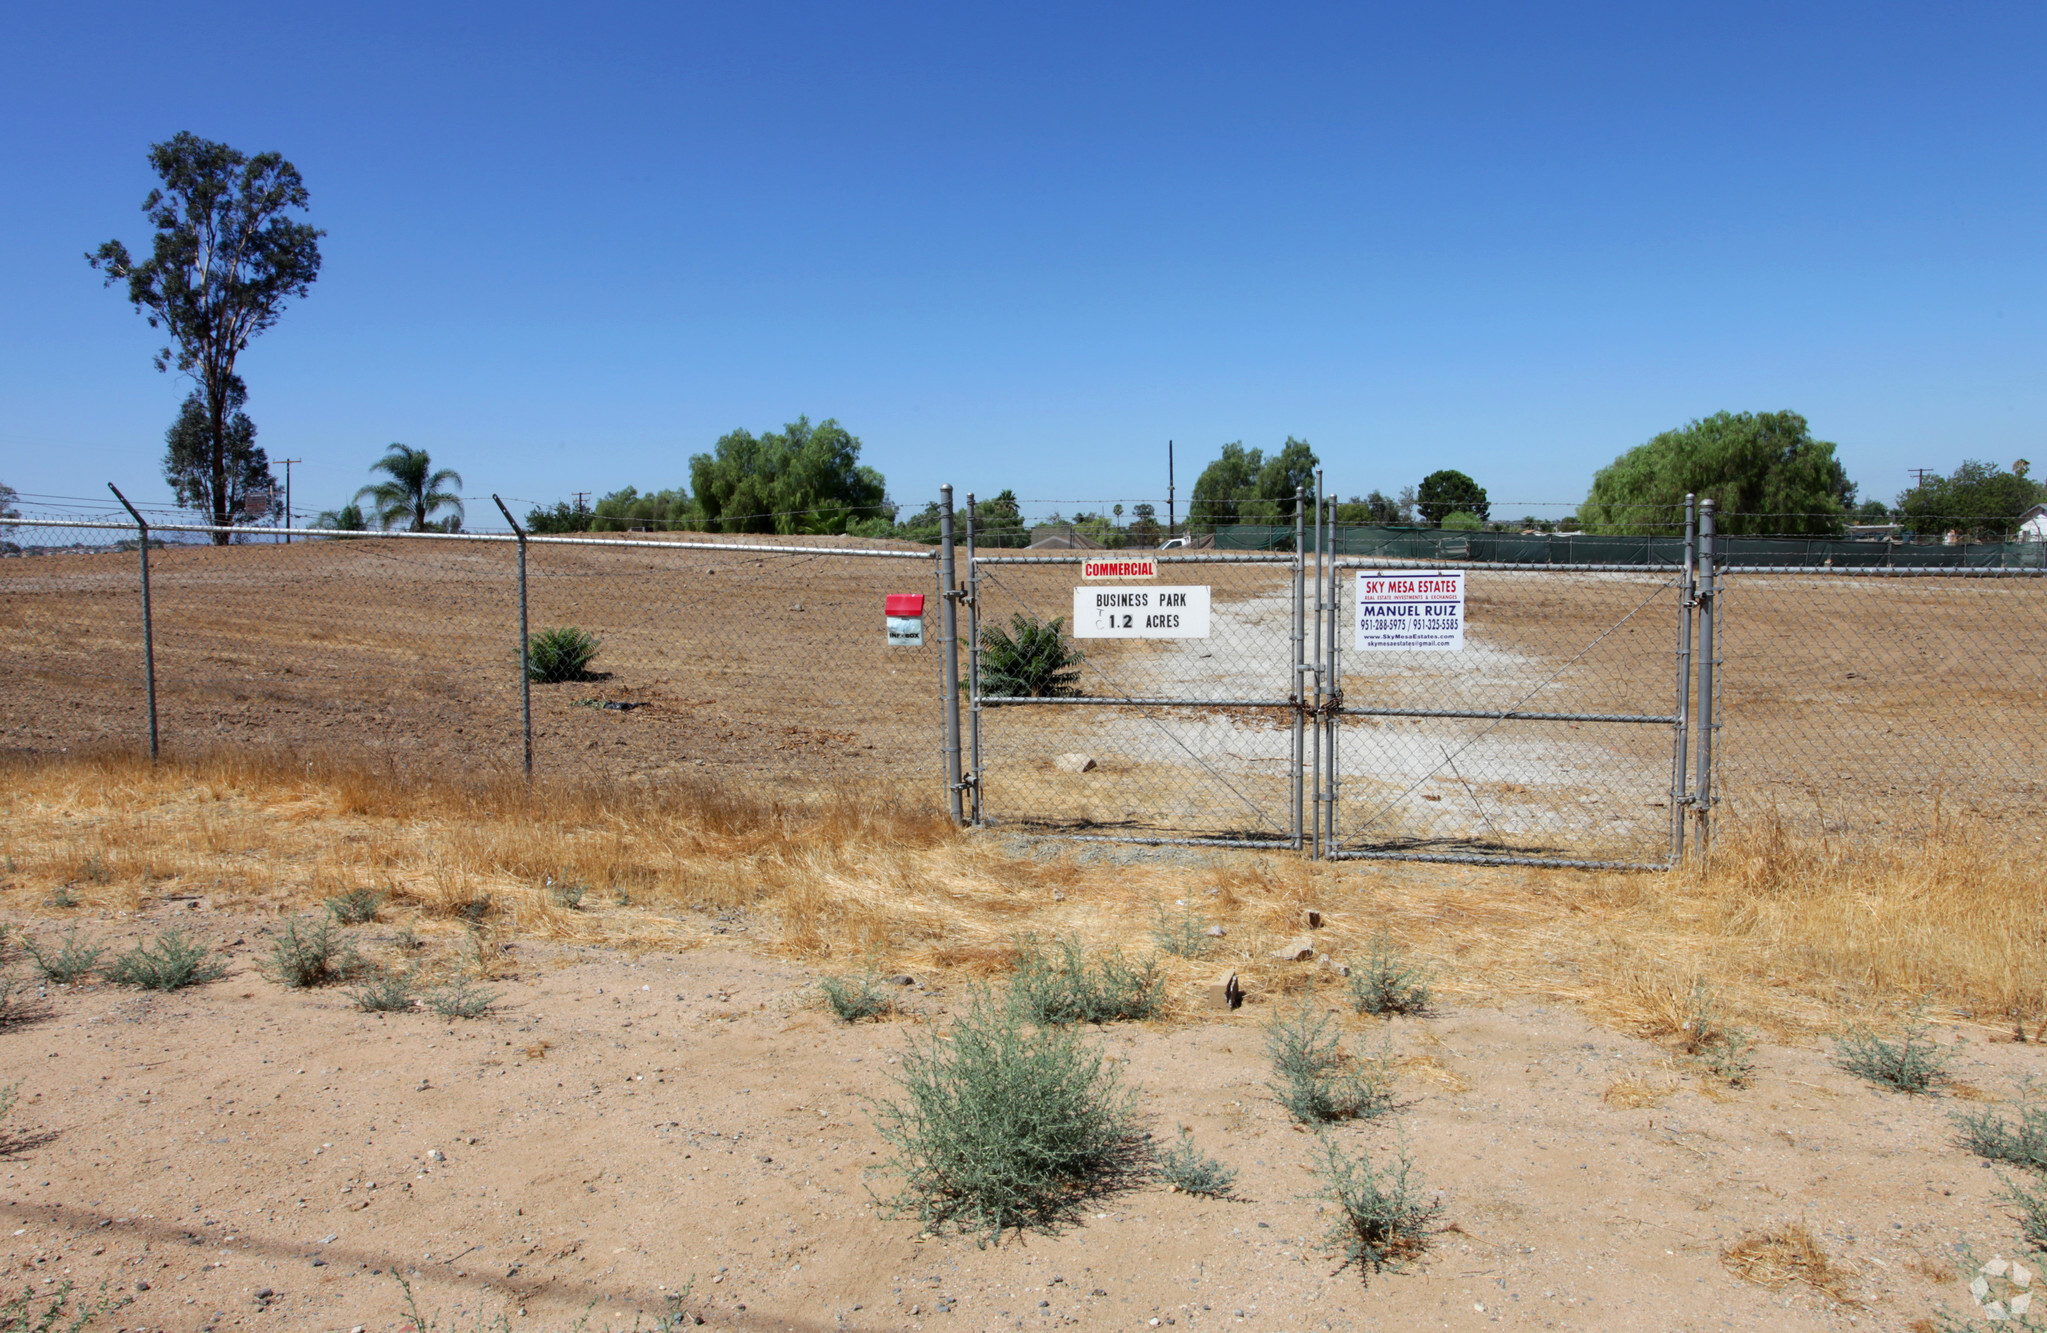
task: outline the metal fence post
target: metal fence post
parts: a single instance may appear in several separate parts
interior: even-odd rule
[[[957,614],[958,591],[954,559],[953,487],[948,483],[940,487],[940,534],[938,579],[941,590],[940,607],[941,633],[943,638],[944,754],[948,809],[955,824],[963,823],[961,772]]]
[[[525,776],[530,780],[533,772],[533,754],[531,709],[530,640],[528,614],[527,535],[495,492],[492,498],[506,518],[517,538],[517,560],[519,619],[519,657],[522,710],[523,766]]]
[[[149,528],[145,519],[112,483],[108,483],[109,489],[135,520],[139,532],[140,578],[149,756],[153,764],[159,757],[159,731],[157,698],[153,656],[153,621],[151,597],[149,548]]]
[[[1318,469],[1315,474],[1314,502],[1313,637],[1313,702],[1315,719],[1311,732],[1312,763],[1311,858],[1320,860],[1323,856],[1323,812],[1325,795],[1323,769],[1325,732],[1322,709],[1326,688],[1324,676],[1325,666],[1323,638],[1324,620],[1324,595],[1322,569],[1324,547],[1322,489],[1322,472]]]
[[[982,790],[980,667],[978,605],[978,568],[975,557],[977,507],[974,493],[966,495],[966,533],[967,593],[965,600],[968,622],[968,662],[967,691],[969,702],[969,772],[965,777],[970,795],[970,822],[976,826],[983,824]]]
[[[1710,849],[1711,830],[1713,733],[1715,724],[1715,687],[1716,671],[1715,616],[1717,605],[1717,580],[1715,564],[1715,507],[1712,498],[1705,498],[1699,505],[1697,600],[1699,617],[1696,722],[1696,767],[1692,798],[1695,819],[1694,850],[1703,857]]]
[[[1297,486],[1294,499],[1293,613],[1290,644],[1289,699],[1293,706],[1290,782],[1291,801],[1290,816],[1291,844],[1298,853],[1304,846],[1303,802],[1305,721],[1304,706],[1304,674],[1310,669],[1305,657],[1305,546],[1306,488]]]
[[[1329,652],[1330,676],[1326,707],[1328,786],[1326,845],[1328,857],[1334,858],[1338,852],[1338,817],[1341,787],[1340,764],[1340,711],[1343,702],[1341,676],[1341,573],[1337,562],[1336,539],[1337,500],[1332,495],[1328,499],[1328,524]]]
[[[1678,642],[1676,652],[1676,704],[1674,722],[1672,780],[1670,794],[1670,858],[1674,864],[1684,859],[1685,815],[1689,799],[1688,740],[1695,566],[1697,557],[1697,508],[1695,495],[1687,494],[1685,504],[1684,551],[1680,579]]]

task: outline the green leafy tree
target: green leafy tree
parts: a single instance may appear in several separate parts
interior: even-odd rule
[[[1196,480],[1188,518],[1195,527],[1212,527],[1243,522],[1292,523],[1297,488],[1312,491],[1314,469],[1319,462],[1308,442],[1290,437],[1269,460],[1260,449],[1244,450],[1241,441],[1223,445],[1220,456],[1206,467]]]
[[[337,510],[322,511],[314,523],[316,527],[341,531],[363,531],[368,527],[360,505],[352,501]]]
[[[1460,510],[1445,516],[1439,527],[1446,530],[1478,531],[1485,527],[1484,521],[1474,514],[1467,511]]]
[[[525,527],[529,533],[548,535],[572,534],[589,531],[594,519],[593,511],[579,496],[573,505],[568,501],[558,501],[551,507],[537,505],[529,510],[525,518]]]
[[[195,380],[203,399],[210,517],[214,526],[230,526],[232,439],[237,358],[254,337],[274,326],[290,299],[306,297],[320,269],[319,230],[290,215],[306,208],[310,198],[297,169],[275,152],[247,156],[224,144],[181,133],[150,148],[149,161],[162,183],[144,201],[143,210],[156,232],[150,257],[136,262],[123,242],[112,239],[85,256],[95,269],[105,272],[107,285],[125,281],[129,301],[170,339],[154,358],[159,372],[175,367]],[[215,544],[227,544],[228,534],[218,533]]]
[[[2030,468],[2023,459],[2009,473],[1992,463],[1968,460],[1947,476],[1930,475],[1897,497],[1901,520],[1921,535],[1955,530],[1977,536],[2004,537],[2013,532],[2027,509],[2047,498],[2042,486],[2025,475]]]
[[[1853,521],[1859,524],[1870,525],[1888,523],[1891,518],[1891,508],[1881,501],[1872,499],[1864,502],[1857,507],[1853,516]]]
[[[21,517],[18,505],[19,496],[17,490],[0,482],[0,537],[11,536],[16,529],[14,525],[6,521]]]
[[[1013,489],[1005,489],[991,499],[976,501],[975,518],[975,534],[977,547],[1024,547],[1029,545],[1029,530],[1022,518],[1020,504]],[[931,525],[935,532],[937,517],[936,504],[930,507]]]
[[[1128,528],[1129,544],[1139,547],[1155,547],[1165,535],[1163,527],[1158,521],[1155,506],[1149,503],[1138,503],[1132,506],[1132,521]]]
[[[368,497],[382,529],[402,528],[419,533],[444,527],[457,531],[465,510],[458,492],[441,489],[446,486],[462,487],[462,476],[452,469],[433,470],[429,452],[394,442],[370,470],[384,472],[389,479],[360,488],[355,498],[358,502]],[[446,519],[436,520],[435,515],[443,510],[450,511]]]
[[[1456,470],[1444,469],[1429,474],[1420,484],[1415,503],[1424,523],[1430,526],[1440,526],[1449,515],[1459,512],[1469,513],[1482,524],[1490,513],[1487,491],[1466,474]]]
[[[1589,495],[1578,515],[1588,534],[1675,535],[1682,532],[1684,496],[1714,499],[1718,532],[1840,535],[1857,490],[1835,454],[1835,444],[1814,439],[1804,418],[1794,411],[1771,413],[1719,413],[1657,436],[1623,455],[1595,475]]]
[[[626,531],[636,527],[658,530],[673,530],[685,527],[695,515],[687,489],[680,487],[643,494],[629,486],[599,498],[590,527],[598,531]]]
[[[742,428],[718,439],[713,452],[691,457],[691,484],[701,516],[714,530],[754,532],[844,532],[850,520],[887,514],[885,480],[879,472],[858,462],[862,443],[831,418],[812,426],[806,415],[776,431],[756,437]]]
[[[222,475],[228,488],[222,505],[214,502],[213,488],[215,481],[211,411],[202,392],[195,390],[187,397],[166,435],[167,451],[163,461],[164,473],[179,505],[213,517],[225,512],[231,524],[253,523],[255,517],[246,511],[247,497],[253,492],[270,492],[276,484],[263,449],[255,443],[256,426],[243,409],[245,390],[239,377],[230,376],[228,384],[228,415],[225,425],[226,468]]]

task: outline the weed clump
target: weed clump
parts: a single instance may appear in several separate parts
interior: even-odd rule
[[[2014,1164],[2036,1172],[2047,1173],[2047,1103],[2040,1100],[2029,1079],[2022,1087],[2015,1119],[2008,1119],[1993,1108],[1958,1113],[1953,1117],[1962,1147],[1982,1158]]]
[[[381,892],[365,887],[360,887],[325,899],[324,906],[336,921],[347,925],[360,925],[374,921],[384,896]]]
[[[1399,1270],[1426,1250],[1442,1205],[1426,1196],[1410,1157],[1402,1150],[1389,1165],[1374,1167],[1363,1151],[1355,1158],[1348,1157],[1326,1134],[1321,1141],[1321,1159],[1314,1169],[1321,1180],[1323,1195],[1335,1204],[1337,1214],[1324,1243],[1343,1258],[1340,1269],[1356,1265],[1365,1281],[1379,1272]]]
[[[1191,910],[1183,909],[1176,913],[1168,912],[1161,903],[1156,909],[1152,938],[1158,949],[1178,957],[1193,959],[1204,956],[1214,944],[1214,938],[1208,934],[1212,923]]]
[[[220,979],[227,971],[226,963],[217,959],[209,960],[209,950],[175,928],[160,933],[153,944],[138,944],[105,969],[104,976],[111,983],[159,991],[171,991]]]
[[[273,945],[268,963],[268,972],[281,984],[294,989],[312,988],[347,980],[362,971],[362,961],[352,945],[335,931],[332,920],[324,918],[309,923],[304,918],[294,918],[286,922]]]
[[[885,1015],[893,1010],[894,1002],[881,979],[871,972],[845,977],[827,976],[820,979],[819,986],[836,1016],[848,1024]]]
[[[53,1291],[46,1290],[39,1296],[34,1286],[25,1286],[19,1295],[0,1305],[0,1333],[78,1333],[103,1315],[128,1304],[133,1297],[109,1298],[103,1283],[97,1300],[89,1303],[73,1302],[74,1283],[67,1279]]]
[[[369,978],[352,990],[351,997],[357,1009],[366,1013],[408,1012],[414,1008],[415,981],[409,972],[391,972]]]
[[[1160,1177],[1171,1187],[1185,1193],[1217,1198],[1230,1198],[1238,1173],[1220,1160],[1202,1153],[1194,1144],[1190,1133],[1183,1130],[1175,1144],[1160,1155],[1158,1169]]]
[[[575,627],[558,627],[538,631],[530,635],[528,643],[528,675],[536,683],[556,683],[583,679],[591,662],[601,649],[601,641],[593,634]]]
[[[1326,1014],[1316,1012],[1305,997],[1301,1004],[1274,1017],[1266,1029],[1266,1046],[1276,1081],[1268,1086],[1277,1100],[1300,1124],[1319,1125],[1350,1119],[1377,1117],[1394,1109],[1393,1083],[1382,1056],[1359,1062],[1343,1051],[1340,1037]]]
[[[887,1168],[904,1179],[902,1190],[885,1203],[925,1222],[996,1233],[1005,1229],[1052,1225],[1089,1197],[1136,1181],[1150,1163],[1150,1147],[1137,1122],[1133,1093],[1123,1087],[1112,1065],[1072,1027],[1043,1023],[1017,1005],[977,988],[948,1031],[910,1044],[897,1079],[902,1098],[876,1104],[876,1128],[895,1153]]]
[[[1382,931],[1376,935],[1362,958],[1351,960],[1349,986],[1353,1003],[1359,1011],[1379,1015],[1425,1013],[1433,999],[1429,972],[1404,959],[1394,948],[1389,935]]]
[[[1021,1013],[1033,1022],[1057,1024],[1143,1020],[1155,1016],[1164,1005],[1164,979],[1155,955],[1134,963],[1117,948],[1090,957],[1078,937],[1065,937],[1047,947],[1028,935],[1020,942],[1010,992]]]
[[[476,1019],[487,1013],[497,997],[496,993],[482,989],[465,980],[445,987],[426,997],[427,1006],[436,1014],[445,1018]]]
[[[1686,1020],[1681,1024],[1677,1045],[1679,1053],[1689,1058],[1709,1076],[1719,1079],[1734,1088],[1745,1088],[1752,1083],[1755,1071],[1753,1056],[1756,1041],[1747,1030],[1726,1024],[1720,1017],[1710,991],[1702,982],[1695,982],[1689,997]]]
[[[546,880],[545,887],[549,901],[558,907],[568,910],[575,910],[579,908],[587,891],[586,886],[564,879],[559,881],[550,875]]]
[[[1835,1041],[1835,1063],[1846,1071],[1901,1093],[1932,1096],[1946,1077],[1945,1067],[1953,1058],[1952,1052],[1942,1050],[1934,1039],[1931,1026],[1922,1020],[1919,1009],[1914,1011],[1897,1042],[1889,1041],[1864,1027],[1853,1027]]]
[[[37,971],[46,980],[62,984],[68,984],[89,974],[96,966],[106,947],[101,943],[81,939],[78,925],[65,930],[59,941],[59,947],[48,949],[34,939],[24,935],[21,943]]]
[[[22,978],[11,974],[0,974],[0,1030],[26,1022],[47,1012],[40,998],[28,989]]]

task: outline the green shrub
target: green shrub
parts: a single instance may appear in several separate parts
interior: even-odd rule
[[[1149,1019],[1164,1005],[1164,979],[1155,955],[1133,964],[1118,948],[1090,956],[1076,936],[1057,940],[1048,948],[1031,935],[1021,940],[1010,991],[1023,1015],[1033,1021],[1057,1024]]]
[[[528,645],[528,673],[531,680],[541,683],[557,683],[583,679],[591,662],[601,649],[601,642],[593,635],[576,627],[559,627],[539,631],[530,635]]]
[[[2040,1100],[2029,1079],[2021,1090],[2016,1119],[2008,1119],[1993,1108],[1958,1113],[1953,1118],[1958,1130],[1961,1144],[1969,1151],[1983,1158],[2018,1165],[2036,1172],[2047,1173],[2047,1103]]]
[[[160,933],[153,945],[138,944],[105,969],[105,978],[112,983],[160,991],[170,991],[214,981],[225,975],[227,967],[223,960],[209,960],[209,950],[175,928]]]
[[[1194,959],[1205,955],[1216,940],[1206,933],[1213,924],[1191,910],[1168,911],[1162,903],[1155,908],[1155,920],[1151,938],[1161,951],[1180,957]]]
[[[427,996],[428,1008],[443,1018],[476,1019],[487,1013],[497,997],[495,993],[480,988],[467,981],[459,981]]]
[[[1747,1030],[1728,1025],[1721,1018],[1710,991],[1703,982],[1695,982],[1689,997],[1687,1018],[1681,1027],[1677,1043],[1679,1053],[1691,1059],[1703,1072],[1736,1088],[1748,1087],[1753,1080],[1755,1069],[1753,1057],[1755,1041]]]
[[[2005,1177],[2002,1200],[2013,1209],[2025,1242],[2034,1250],[2047,1251],[2047,1190]]]
[[[1112,1065],[1073,1028],[1034,1023],[1016,1007],[977,987],[948,1031],[910,1044],[897,1077],[902,1099],[875,1105],[876,1129],[895,1153],[887,1168],[903,1180],[903,1190],[885,1203],[896,1209],[913,1212],[928,1225],[950,1224],[988,1232],[1052,1224],[1095,1194],[1137,1182],[1150,1162],[1150,1148],[1136,1118],[1133,1093],[1122,1086]]]
[[[559,881],[550,875],[545,882],[545,888],[548,898],[554,905],[569,910],[576,910],[580,905],[587,892],[585,886],[565,879]]]
[[[73,1303],[74,1283],[67,1278],[53,1291],[46,1289],[39,1295],[33,1286],[24,1286],[20,1295],[0,1305],[0,1333],[79,1333],[101,1316],[129,1304],[133,1297],[109,1298],[103,1282],[97,1300],[88,1304]]]
[[[1277,1081],[1268,1085],[1274,1096],[1296,1121],[1310,1126],[1350,1119],[1375,1117],[1393,1110],[1395,1103],[1386,1060],[1377,1056],[1359,1062],[1342,1050],[1340,1036],[1326,1014],[1317,1012],[1306,996],[1300,1004],[1275,1016],[1266,1029],[1266,1048]]]
[[[864,1019],[879,1017],[890,1012],[894,1006],[893,998],[880,978],[870,972],[846,977],[827,976],[820,979],[819,985],[836,1016],[844,1022],[855,1023]]]
[[[346,925],[359,925],[374,921],[385,894],[371,888],[360,887],[325,899],[324,905],[336,920]]]
[[[414,1008],[415,984],[410,972],[390,972],[368,978],[352,990],[351,996],[358,1010],[368,1013],[407,1012]]]
[[[1175,1144],[1160,1156],[1158,1167],[1160,1177],[1169,1185],[1185,1193],[1221,1198],[1230,1198],[1238,1173],[1219,1160],[1202,1153],[1194,1144],[1190,1133],[1183,1130]]]
[[[1080,693],[1075,683],[1083,657],[1078,648],[1062,636],[1063,618],[1056,617],[1048,622],[1019,613],[1013,616],[1009,632],[992,623],[981,628],[979,689],[984,697],[1072,697]]]
[[[81,901],[69,886],[61,886],[53,891],[48,901],[49,905],[56,908],[67,909],[79,906]]]
[[[1901,1041],[1890,1042],[1865,1027],[1854,1027],[1835,1040],[1835,1063],[1848,1072],[1900,1092],[1911,1094],[1936,1094],[1938,1084],[1946,1080],[1945,1067],[1953,1059],[1953,1052],[1940,1049],[1930,1029],[1916,1009],[1904,1028]]]
[[[105,948],[104,944],[81,939],[78,926],[73,925],[60,936],[60,948],[48,951],[37,941],[24,935],[21,946],[32,960],[37,972],[46,980],[58,983],[69,983],[85,976],[94,969]]]
[[[1362,1150],[1355,1159],[1347,1157],[1328,1135],[1321,1139],[1321,1161],[1314,1167],[1322,1182],[1323,1194],[1335,1204],[1337,1215],[1324,1242],[1343,1259],[1342,1267],[1357,1266],[1366,1282],[1374,1274],[1403,1267],[1427,1249],[1441,1204],[1426,1197],[1410,1158],[1403,1150],[1389,1166],[1375,1168]]]
[[[332,920],[324,917],[312,922],[297,917],[287,921],[273,944],[267,970],[280,983],[290,988],[311,988],[347,980],[359,972],[364,964],[352,945],[334,929]]]
[[[1354,1005],[1359,1011],[1380,1015],[1425,1013],[1433,1000],[1429,974],[1423,969],[1406,961],[1393,947],[1390,937],[1383,931],[1376,935],[1362,958],[1352,959],[1348,984]]]
[[[24,984],[23,979],[12,974],[0,975],[0,1029],[23,1023],[46,1012],[46,1008],[40,998]]]

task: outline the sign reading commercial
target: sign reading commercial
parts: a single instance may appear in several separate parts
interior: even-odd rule
[[[1357,580],[1355,648],[1361,651],[1461,651],[1464,645],[1465,595],[1465,570],[1444,571],[1360,571]]]
[[[1161,639],[1209,637],[1210,631],[1210,586],[1193,586],[1133,588],[1129,587],[1076,587],[1071,632],[1078,638]]]
[[[1151,579],[1157,576],[1157,561],[1153,558],[1111,558],[1085,558],[1082,563],[1083,579],[1089,581],[1113,579]]]

